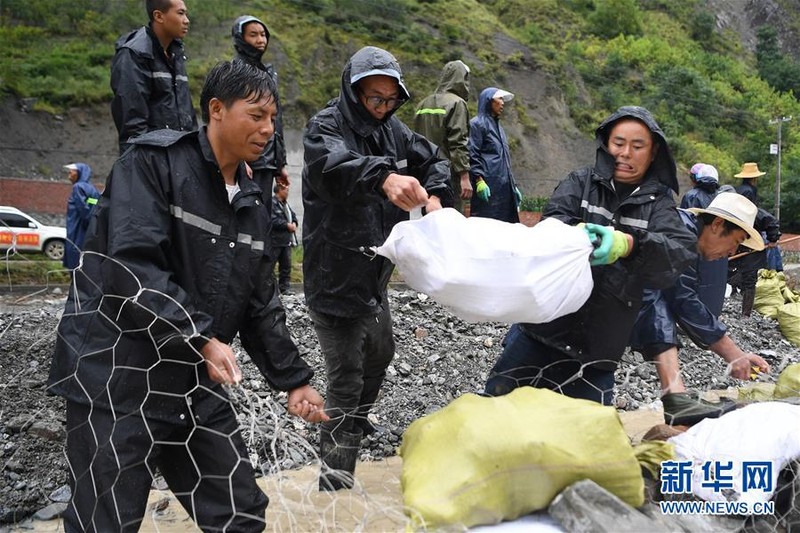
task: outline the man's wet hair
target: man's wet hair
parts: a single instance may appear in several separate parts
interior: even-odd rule
[[[166,13],[172,6],[172,0],[145,0],[145,8],[147,11],[149,21],[151,22],[154,20],[153,13],[156,10]]]
[[[200,102],[202,117],[205,123],[209,123],[209,103],[212,98],[218,98],[227,108],[238,100],[246,100],[250,102],[257,102],[266,97],[273,101],[276,92],[274,82],[268,73],[238,59],[230,61],[223,61],[214,66],[208,74],[201,93]]]
[[[702,233],[703,227],[708,226],[710,227],[714,220],[717,216],[712,213],[700,213],[696,216],[701,222],[702,227],[698,228],[698,234]],[[722,236],[727,235],[736,230],[744,230],[742,227],[726,219],[722,219],[724,223],[723,226],[723,231]]]

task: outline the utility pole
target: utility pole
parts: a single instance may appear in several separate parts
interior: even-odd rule
[[[777,169],[775,183],[775,211],[774,213],[777,220],[780,221],[780,191],[781,169],[781,154],[782,148],[781,144],[782,132],[782,123],[792,121],[792,116],[784,116],[769,121],[770,124],[777,124]]]

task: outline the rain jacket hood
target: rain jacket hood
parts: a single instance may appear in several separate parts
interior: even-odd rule
[[[491,118],[498,119],[498,117],[494,117],[491,106],[492,98],[494,94],[499,90],[495,87],[488,87],[481,91],[479,96],[478,107],[478,115],[486,115]]]
[[[254,16],[246,15],[237,18],[234,23],[231,31],[234,49],[240,54],[245,57],[252,63],[260,62],[262,57],[269,45],[270,37],[270,33],[265,23]],[[245,41],[243,37],[243,29],[245,25],[252,22],[256,22],[262,25],[265,31],[267,40],[267,44],[264,51],[259,50]]]
[[[696,186],[701,188],[709,192],[716,192],[719,187],[719,182],[711,176],[700,176],[696,178]]]
[[[469,68],[461,60],[449,61],[445,66],[444,65],[436,92],[441,93],[449,92],[457,95],[463,99],[468,100],[470,88],[469,77]]]
[[[92,173],[91,169],[88,164],[82,163],[75,163],[77,170],[78,174],[78,178],[75,183],[89,183]]]
[[[407,101],[411,97],[405,85],[400,65],[393,55],[387,51],[377,47],[367,46],[358,51],[350,58],[343,71],[342,75],[340,95],[336,104],[348,124],[361,136],[369,135],[382,124],[388,121],[399,107],[387,112],[382,120],[375,119],[361,103],[356,90],[358,81],[369,76],[380,75],[389,76],[397,80],[399,91],[399,97]]]
[[[615,160],[608,151],[607,144],[610,132],[614,124],[621,119],[628,118],[636,119],[645,124],[654,136],[654,141],[658,143],[658,151],[655,158],[646,172],[644,179],[656,179],[677,194],[679,190],[675,162],[670,150],[664,133],[649,111],[639,106],[623,106],[602,122],[596,131],[597,153],[596,169],[599,174],[609,179],[613,178]]]

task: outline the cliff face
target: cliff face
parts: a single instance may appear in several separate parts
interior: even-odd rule
[[[800,35],[797,31],[800,20],[800,0],[708,0],[708,5],[716,14],[717,28],[721,30],[732,30],[740,35],[743,46],[751,52],[755,52],[757,40],[756,36],[758,28],[764,25],[773,26],[777,31],[783,52],[791,56],[796,60],[800,59]]]

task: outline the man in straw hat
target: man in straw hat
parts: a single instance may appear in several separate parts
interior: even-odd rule
[[[732,286],[740,288],[742,293],[742,316],[749,316],[753,307],[755,296],[755,289],[759,270],[768,267],[766,250],[745,255],[729,264],[729,282]],[[759,202],[756,185],[757,179],[766,173],[759,170],[758,165],[753,162],[743,163],[741,172],[733,176],[742,180],[742,184],[736,187],[736,191],[759,207]],[[779,222],[773,215],[760,208],[755,223],[756,230],[764,232],[766,238],[769,243],[776,243],[780,237]]]
[[[733,176],[736,178],[742,179],[742,184],[736,187],[737,192],[745,197],[757,206],[759,205],[756,185],[757,179],[765,174],[765,172],[759,170],[757,163],[753,162],[748,162],[743,164],[741,171]]]
[[[646,358],[655,362],[662,389],[665,420],[670,425],[691,425],[705,418],[716,417],[736,407],[733,402],[711,403],[687,392],[679,369],[677,325],[700,347],[713,351],[729,364],[731,377],[748,380],[752,366],[763,372],[769,371],[769,364],[758,355],[742,351],[726,333],[726,327],[703,302],[698,293],[699,281],[698,272],[703,261],[712,261],[729,256],[741,245],[756,250],[763,250],[764,246],[761,234],[753,227],[759,208],[740,194],[724,192],[718,194],[707,208],[694,208],[679,211],[685,226],[696,235],[699,255],[696,262],[686,270],[675,284],[668,289],[647,291],[632,335],[631,346]]]

